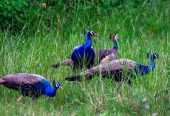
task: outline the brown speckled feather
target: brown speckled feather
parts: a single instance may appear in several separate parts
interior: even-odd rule
[[[109,55],[113,54],[115,57],[111,60],[115,60],[118,53],[118,50],[116,49],[111,49],[109,50],[101,50],[97,51],[99,55],[99,61],[100,63],[102,59]]]
[[[17,74],[11,74],[4,76],[2,76],[1,81],[3,81],[2,84],[8,87],[10,87],[14,89],[18,89],[18,86],[22,85],[26,85],[33,84],[37,83],[44,79],[46,79],[41,76],[36,74],[19,73]]]
[[[131,60],[122,58],[123,59],[120,59],[108,62],[109,63],[104,63],[97,66],[93,67],[88,70],[86,70],[86,71],[76,75],[71,76],[66,78],[66,80],[74,81],[79,80],[81,80],[81,77],[85,76],[86,77],[86,81],[87,80],[91,79],[93,75],[99,75],[106,76],[106,73],[109,72],[110,76],[114,76],[117,72],[118,73],[121,75],[124,73],[120,74],[120,71],[127,70],[133,70],[134,68],[137,64],[136,62]],[[116,78],[118,77],[113,77]]]

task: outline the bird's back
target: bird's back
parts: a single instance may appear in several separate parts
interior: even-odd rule
[[[99,57],[99,61],[100,61],[107,56],[111,54],[114,54],[115,56],[115,58],[112,60],[116,59],[116,58],[118,52],[119,51],[115,49],[111,49],[109,50],[99,50],[98,53]]]
[[[4,85],[11,88],[16,89],[18,89],[18,87],[29,85],[30,85],[30,86],[40,82],[44,79],[45,79],[45,78],[39,75],[35,74],[20,73],[16,74],[10,74],[2,77],[1,79],[4,81],[3,84]]]
[[[71,56],[74,61],[74,58],[81,57],[79,58],[83,58],[84,57],[84,53],[85,51],[83,46],[79,46],[73,50],[72,55],[73,56]]]

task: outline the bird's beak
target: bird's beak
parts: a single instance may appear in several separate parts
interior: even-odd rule
[[[97,35],[95,32],[94,34],[95,38]]]
[[[93,36],[94,36],[94,39],[96,39],[97,35],[95,32]]]

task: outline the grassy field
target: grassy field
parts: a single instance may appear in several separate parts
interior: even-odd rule
[[[26,96],[21,102],[17,102],[17,98],[21,95],[17,92],[6,88],[0,85],[0,114],[3,115],[69,115],[99,115],[103,116],[112,115],[139,115],[162,116],[166,116],[170,115],[170,69],[168,65],[170,62],[170,13],[169,1],[159,2],[156,1],[152,4],[148,4],[144,2],[141,6],[136,7],[126,6],[123,8],[115,8],[109,12],[109,14],[100,13],[100,11],[96,13],[87,9],[78,12],[72,17],[67,18],[60,16],[57,20],[57,28],[44,31],[38,29],[34,34],[26,34],[22,33],[17,35],[13,35],[8,31],[0,32],[0,75],[5,75],[11,73],[36,73],[45,76],[51,83],[54,78],[62,83],[63,88],[59,90],[56,97],[50,98],[43,96],[38,99],[33,101]],[[149,61],[146,57],[146,53],[158,52],[160,56],[156,61],[156,69],[151,73],[144,76],[139,76],[135,80],[131,80],[133,84],[130,88],[126,83],[117,83],[109,79],[102,79],[96,76],[92,81],[77,83],[66,82],[64,78],[73,73],[70,67],[63,67],[56,69],[51,68],[50,65],[55,63],[58,61],[69,57],[73,48],[85,41],[83,34],[83,29],[88,29],[93,30],[97,33],[97,37],[93,39],[93,48],[98,49],[108,49],[112,48],[113,44],[109,37],[109,33],[118,33],[120,37],[118,41],[119,50],[118,58],[128,58],[147,65]],[[115,89],[119,86],[121,87],[117,90]]]

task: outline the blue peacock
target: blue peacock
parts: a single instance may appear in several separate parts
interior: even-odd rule
[[[55,96],[58,89],[59,88],[62,86],[60,82],[53,81],[53,88],[50,84],[49,81],[42,76],[40,75],[34,74],[22,73],[18,73],[16,74],[11,74],[4,76],[3,75],[0,79],[0,85],[3,85],[9,88],[19,91],[23,96],[27,96],[35,98],[37,98],[43,94],[50,97],[54,97]]]
[[[141,64],[135,61],[128,59],[123,58],[111,61],[107,63],[103,63],[97,66],[93,67],[89,69],[84,72],[80,73],[79,74],[70,76],[66,78],[66,80],[71,81],[81,81],[83,76],[84,78],[85,76],[85,80],[89,80],[93,78],[94,75],[101,75],[103,77],[108,76],[112,78],[116,81],[128,80],[128,77],[132,77],[136,75],[137,74],[143,75],[147,74],[152,71],[154,70],[156,63],[155,64],[155,59],[159,57],[159,54],[157,53],[153,53],[149,55],[146,56],[150,59],[150,64],[147,65]]]
[[[110,60],[116,59],[118,52],[118,48],[117,39],[119,38],[118,34],[112,35],[110,33],[110,37],[113,41],[113,47],[112,49],[108,49],[104,50],[106,49],[102,50],[104,49],[99,50],[95,50],[95,52],[98,57],[98,62],[102,62],[100,63],[106,62]],[[73,62],[71,58],[69,58],[64,60],[63,60],[57,63],[52,65],[52,67],[57,68],[61,66],[67,66],[65,65],[72,66],[73,64]]]
[[[96,33],[93,31],[89,31],[89,30],[85,32],[86,40],[86,42],[82,45],[78,46],[75,48],[74,49],[72,53],[71,58],[73,62],[73,69],[82,68],[84,64],[87,68],[91,68],[89,67],[93,66],[94,63],[95,53],[94,49],[90,46],[92,46],[92,41],[91,36],[96,36]]]

